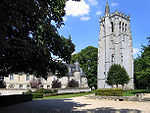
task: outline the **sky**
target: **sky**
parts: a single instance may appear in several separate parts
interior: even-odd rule
[[[147,41],[146,37],[150,36],[150,0],[81,0],[80,2],[77,2],[70,0],[66,3],[65,11],[66,9],[66,15],[67,16],[63,17],[65,25],[63,26],[58,30],[60,35],[64,35],[67,39],[71,34],[72,42],[76,45],[75,49],[75,53],[80,52],[83,48],[84,50],[87,46],[91,46],[98,47],[99,32],[100,28],[99,20],[100,16],[103,17],[105,13],[105,9],[106,3],[108,1],[109,6],[111,11],[109,12],[114,13],[117,9],[119,13],[120,11],[126,15],[130,15],[131,22],[130,23],[131,30],[133,42],[133,46],[134,58],[136,58],[138,53],[140,55],[141,45],[147,45],[148,43],[148,39]]]

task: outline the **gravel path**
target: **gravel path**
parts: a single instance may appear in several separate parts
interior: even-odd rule
[[[23,103],[10,106],[4,108],[0,108],[0,113],[150,113],[150,101],[144,102],[140,102],[122,101],[112,101],[104,100],[88,99],[87,97],[81,96],[83,97],[78,97],[67,99],[51,99],[39,100],[35,100]]]

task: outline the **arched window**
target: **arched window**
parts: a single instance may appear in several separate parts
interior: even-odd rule
[[[122,23],[122,30],[124,33],[124,23]]]
[[[112,21],[111,23],[111,29],[113,33],[114,31],[114,26]]]
[[[19,85],[19,89],[23,89],[23,85]]]
[[[125,33],[127,30],[127,24],[125,24]]]
[[[30,87],[30,85],[27,85],[26,88],[29,89]]]
[[[119,22],[119,28],[121,31],[121,22]]]
[[[103,23],[103,28],[104,34],[105,36],[105,27]]]
[[[14,89],[14,84],[10,84],[8,88],[10,89]]]
[[[113,64],[114,60],[114,54],[111,55],[112,57],[111,61]]]
[[[50,87],[50,85],[47,85],[47,89],[51,88]]]
[[[43,88],[43,85],[40,85],[40,88]]]

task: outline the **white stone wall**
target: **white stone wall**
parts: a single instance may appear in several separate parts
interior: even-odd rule
[[[66,76],[59,78],[58,77],[53,75],[54,74],[50,74],[48,78],[47,79],[46,81],[44,78],[41,78],[41,82],[42,82],[41,86],[46,89],[48,89],[52,88],[52,82],[55,78],[56,81],[57,79],[62,83],[62,87],[60,88],[66,88],[68,84],[68,81],[73,79],[79,82],[79,86],[82,87],[83,87],[87,88],[88,86],[87,80],[86,77],[82,77],[80,76],[80,72],[76,72],[75,71],[74,76]],[[27,89],[31,89],[30,83],[33,79],[34,77],[33,75],[29,75],[29,79],[27,79],[27,74],[13,74],[13,75],[12,79],[9,74],[9,76],[4,78],[5,83],[6,81],[6,87],[7,85],[6,89],[21,89],[19,90]]]

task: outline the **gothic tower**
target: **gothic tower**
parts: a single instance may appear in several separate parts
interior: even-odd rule
[[[126,88],[132,89],[134,88],[133,81],[133,49],[131,32],[130,27],[130,17],[126,15],[119,13],[116,9],[116,12],[111,14],[110,13],[108,2],[105,8],[105,15],[102,19],[100,16],[100,32],[99,39],[98,58],[98,88],[111,88],[111,86],[107,85],[106,81],[107,79],[107,74],[111,65],[115,64],[119,64],[126,69],[127,72],[130,78],[130,82],[126,85]]]

